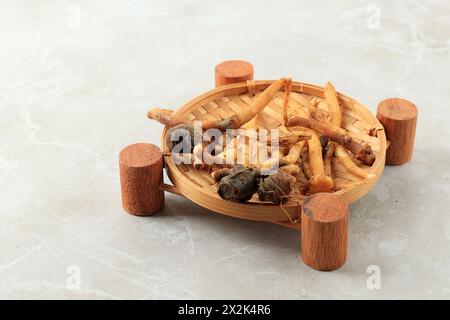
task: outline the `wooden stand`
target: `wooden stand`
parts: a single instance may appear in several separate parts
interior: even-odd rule
[[[253,80],[253,65],[248,62],[240,60],[228,60],[230,61],[225,61],[219,64],[215,67],[215,86],[217,87],[223,85],[251,80]]]
[[[323,271],[330,271],[341,267],[346,261],[348,249],[348,203],[355,201],[368,191],[377,179],[361,185],[357,180],[358,187],[337,195],[330,193],[317,193],[306,199],[302,204],[300,220],[298,219],[300,203],[293,203],[276,212],[278,208],[267,206],[253,206],[242,203],[224,202],[215,195],[211,195],[213,182],[209,175],[187,168],[182,173],[169,156],[164,159],[160,149],[154,145],[141,143],[128,146],[120,152],[120,172],[123,208],[133,215],[150,215],[160,210],[164,204],[164,191],[183,196],[205,208],[231,216],[245,219],[270,222],[301,231],[301,255],[304,262],[312,268]],[[248,62],[238,60],[224,61],[215,67],[215,77],[216,89],[193,100],[178,110],[178,116],[183,117],[195,115],[194,120],[204,120],[210,116],[220,117],[232,108],[223,101],[224,97],[239,94],[241,98],[252,99],[255,88],[259,91],[269,86],[273,81],[253,81],[253,66]],[[388,99],[379,104],[377,117],[383,125],[391,143],[386,161],[387,164],[400,164],[409,161],[412,153],[417,115],[417,108],[410,102],[400,99]],[[344,95],[340,94],[346,110],[358,116],[358,120],[370,128],[379,128],[379,123],[363,106]],[[361,136],[367,135],[382,153],[370,170],[375,176],[380,175],[384,167],[384,152],[386,148],[386,139],[382,130],[376,138],[371,134],[361,133]],[[324,88],[302,83],[293,83],[291,94],[303,94],[321,97]],[[284,123],[278,107],[261,119],[264,127],[271,128]],[[168,174],[174,185],[163,184],[163,164]],[[167,126],[162,133],[162,142],[163,150],[167,148],[166,142]],[[289,209],[295,218],[295,222],[284,221]],[[354,118],[351,114],[346,114],[347,117]],[[209,103],[205,104],[205,95]],[[226,87],[221,86],[236,83]]]
[[[416,106],[412,103],[404,99],[396,98],[391,98],[380,102],[377,109],[377,117],[382,124],[384,128],[387,138],[391,142],[386,152],[386,164],[391,165],[401,165],[407,163],[412,158],[418,111]]]
[[[348,246],[348,205],[341,200],[338,196],[328,193],[317,193],[306,199],[302,207],[301,220],[301,253],[304,263],[317,270],[328,271],[336,269],[342,266],[345,262],[347,256]]]
[[[126,147],[120,152],[119,159],[122,200],[123,207],[128,213],[141,216],[150,215],[159,211],[164,205],[164,192],[160,187],[163,181],[163,159],[161,151],[157,146],[151,144],[141,143],[137,143]]]

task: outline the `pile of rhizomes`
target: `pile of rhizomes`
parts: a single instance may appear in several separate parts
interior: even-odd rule
[[[324,96],[328,111],[318,107],[319,99],[308,100],[302,96],[302,105],[290,103],[289,98],[292,86],[291,78],[281,78],[274,82],[256,97],[249,107],[220,120],[203,121],[201,125],[204,130],[214,128],[224,132],[228,129],[255,128],[255,118],[267,105],[278,91],[284,87],[284,126],[280,127],[280,132],[277,151],[272,151],[268,160],[255,164],[248,163],[248,147],[244,150],[245,160],[243,164],[234,165],[238,154],[237,143],[233,141],[210,155],[209,164],[200,162],[195,165],[197,169],[208,170],[216,181],[218,193],[223,199],[238,202],[248,201],[257,193],[259,200],[275,203],[285,202],[289,199],[319,192],[334,192],[336,188],[333,176],[332,159],[337,158],[349,173],[368,180],[373,177],[358,166],[355,161],[371,166],[376,159],[370,144],[355,141],[342,126],[342,115],[337,95],[334,86],[329,82],[325,85]],[[171,137],[188,139],[191,144],[190,155],[195,160],[204,156],[204,143],[194,144],[193,124],[175,116],[172,110],[154,108],[147,113],[148,117],[170,127],[168,135],[168,145],[171,150],[176,145]],[[276,166],[277,170],[270,170]]]

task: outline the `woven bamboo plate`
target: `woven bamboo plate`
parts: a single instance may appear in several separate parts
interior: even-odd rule
[[[300,216],[300,201],[289,201],[281,206],[267,203],[259,202],[256,197],[246,203],[235,203],[221,199],[217,192],[213,179],[207,172],[195,169],[189,165],[175,165],[171,156],[165,156],[165,165],[168,176],[178,191],[187,198],[203,207],[222,214],[244,219],[289,224]],[[348,203],[352,203],[362,197],[373,187],[380,177],[384,168],[387,143],[383,127],[376,117],[364,106],[348,96],[338,93],[343,115],[343,127],[348,130],[351,137],[357,140],[366,142],[370,144],[376,156],[376,160],[371,167],[360,165],[366,171],[376,175],[374,179],[364,180],[347,172],[337,160],[333,162],[335,184],[338,190],[334,193]],[[191,121],[200,120],[223,119],[229,114],[247,107],[260,92],[270,85],[274,81],[248,81],[218,87],[197,97],[174,112],[180,118]],[[270,129],[279,127],[283,121],[283,114],[282,109],[284,93],[279,92],[257,118],[257,127]],[[297,82],[293,82],[289,103],[304,105],[313,99],[323,100],[323,87]],[[161,140],[163,150],[167,150],[166,139],[168,128],[163,129]],[[369,130],[376,128],[378,137],[369,135]],[[318,106],[327,111],[327,104],[319,102]]]

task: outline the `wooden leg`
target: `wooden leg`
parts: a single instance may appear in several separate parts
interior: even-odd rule
[[[164,204],[164,192],[160,187],[163,182],[163,159],[161,151],[157,146],[145,143],[137,143],[126,147],[120,153],[119,158],[122,204],[125,211],[131,214],[141,216],[150,215],[157,212],[163,208]]]
[[[301,220],[301,254],[304,262],[313,269],[324,271],[328,271],[340,268],[345,263],[348,249],[348,205],[341,200],[338,196],[330,193],[318,193],[311,196],[305,200],[302,207]]]
[[[248,62],[240,60],[228,60],[230,61],[225,61],[219,64],[215,67],[215,83],[216,87],[223,85],[251,80],[253,80],[253,65]]]
[[[377,109],[377,117],[384,127],[387,138],[390,142],[389,146],[386,152],[386,164],[391,165],[401,165],[407,163],[412,158],[418,112],[417,107],[412,103],[406,100],[397,98],[391,98],[380,102]]]

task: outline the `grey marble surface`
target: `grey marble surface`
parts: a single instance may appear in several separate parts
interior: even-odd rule
[[[0,298],[114,298],[156,299],[161,298],[283,298],[294,299],[337,298],[450,298],[450,152],[449,143],[450,5],[448,1],[154,1],[5,1],[0,2]],[[178,196],[167,195],[165,209],[154,217],[140,218],[125,214],[121,208],[118,172],[118,152],[126,145],[137,142],[158,143],[161,128],[145,118],[149,106],[177,107],[213,86],[213,68],[216,63],[231,58],[246,59],[254,63],[256,79],[273,79],[286,74],[300,81],[321,84],[331,79],[338,89],[376,110],[377,102],[388,97],[402,97],[415,102],[420,109],[414,158],[408,165],[388,168],[375,188],[351,207],[349,257],[344,267],[334,272],[322,273],[306,267],[299,259],[299,233],[275,225],[233,219],[207,211]]]

